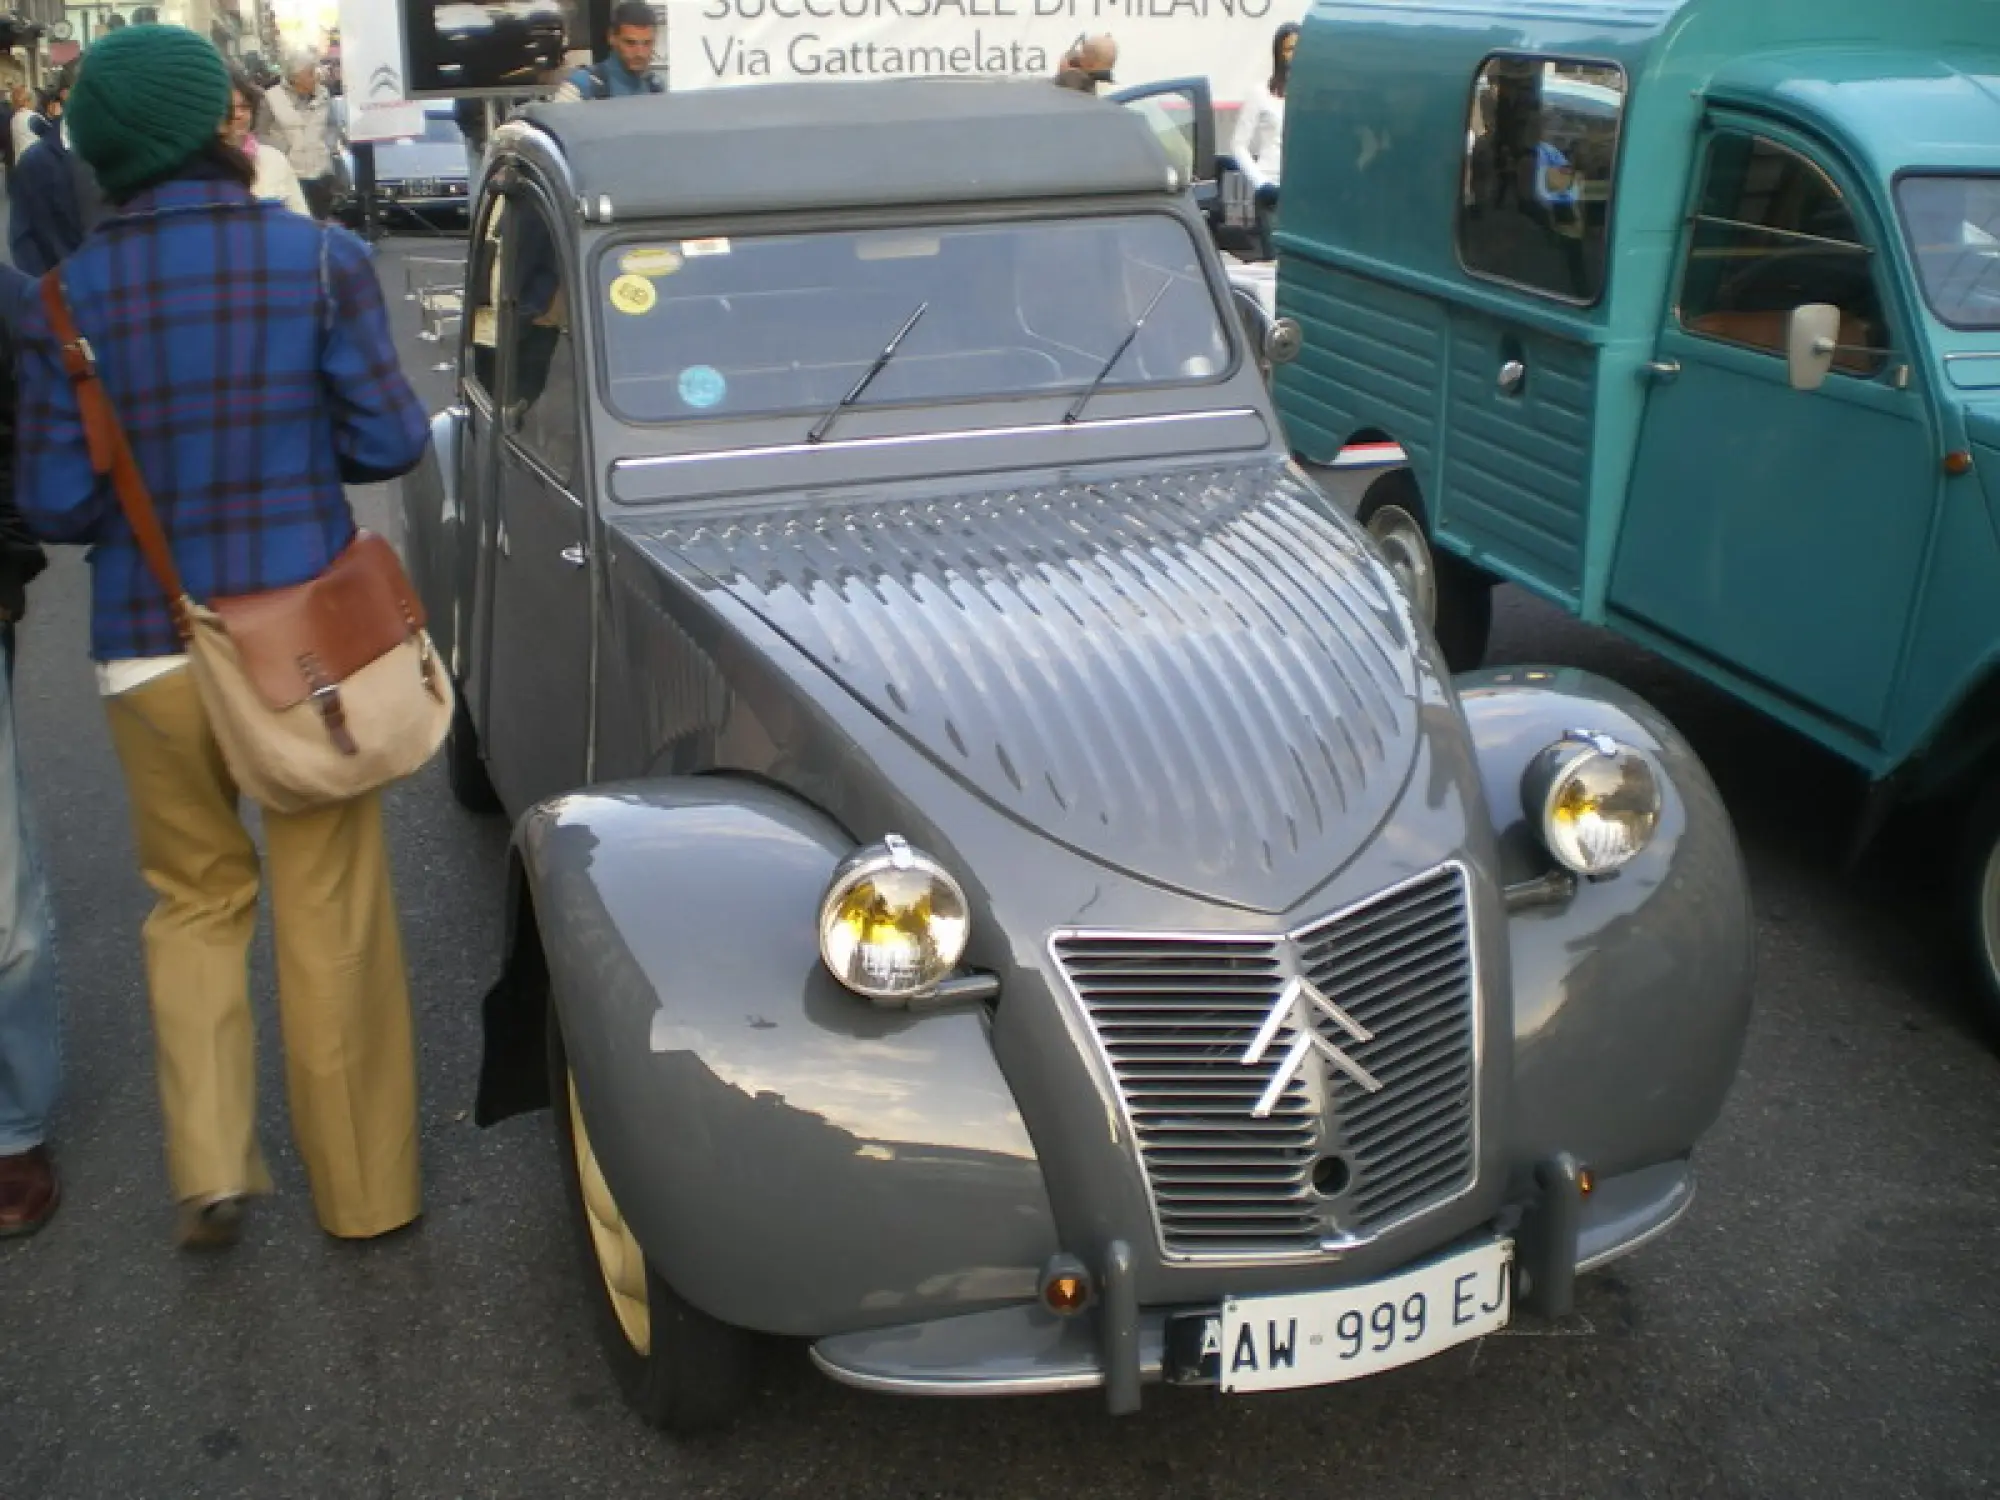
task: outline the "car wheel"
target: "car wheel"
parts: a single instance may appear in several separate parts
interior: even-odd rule
[[[1370,485],[1356,511],[1356,519],[1376,541],[1419,617],[1429,624],[1451,672],[1471,670],[1484,661],[1491,627],[1492,579],[1458,558],[1437,553],[1430,544],[1420,493],[1409,469],[1398,469],[1383,474]]]
[[[602,1346],[626,1402],[646,1423],[675,1435],[712,1430],[732,1418],[747,1400],[754,1371],[754,1346],[751,1334],[716,1320],[687,1303],[655,1272],[626,1222],[595,1157],[584,1122],[576,1080],[567,1060],[555,1003],[547,1009],[550,1086],[562,1174],[596,1312]]]
[[[1970,824],[1961,876],[1967,943],[1975,992],[1982,1018],[1993,1041],[2000,1045],[2000,781],[1996,781]]]
[[[456,691],[452,720],[446,740],[445,755],[449,786],[456,801],[468,811],[481,814],[498,813],[502,807],[481,755],[476,730],[471,721],[464,694],[462,689]]]

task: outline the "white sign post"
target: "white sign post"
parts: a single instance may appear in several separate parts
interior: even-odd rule
[[[1083,36],[1108,31],[1118,43],[1116,82],[1100,92],[1188,77],[1207,77],[1215,104],[1228,107],[1249,100],[1270,72],[1272,36],[1281,22],[1301,20],[1305,0],[660,0],[667,17],[670,83],[674,91],[778,81],[936,76],[1053,78],[1065,51]]]
[[[379,141],[421,136],[424,131],[424,106],[405,97],[407,73],[403,51],[401,16],[397,0],[339,0],[342,74],[348,103],[347,136],[352,141]]]

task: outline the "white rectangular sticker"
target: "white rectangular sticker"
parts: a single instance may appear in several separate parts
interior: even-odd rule
[[[1420,1360],[1505,1327],[1510,1316],[1512,1242],[1503,1240],[1483,1245],[1383,1280],[1338,1290],[1226,1300],[1221,1311],[1220,1388],[1227,1393],[1268,1391],[1328,1384],[1365,1377]]]
[[[731,246],[728,238],[724,237],[709,238],[683,241],[680,248],[683,256],[690,258],[711,255],[726,255],[730,253]]]

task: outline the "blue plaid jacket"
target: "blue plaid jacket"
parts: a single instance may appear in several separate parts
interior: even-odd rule
[[[103,222],[61,267],[78,328],[91,345],[190,592],[199,601],[300,583],[322,571],[352,537],[355,527],[342,484],[385,480],[415,468],[429,442],[426,416],[401,372],[371,260],[358,238],[254,198],[233,182],[192,177],[169,181],[135,197]],[[21,352],[16,494],[28,525],[50,542],[89,543],[93,578],[92,655],[101,660],[176,654],[181,650],[163,594],[145,567],[110,484],[93,474],[75,397],[34,285],[20,278],[4,292]]]

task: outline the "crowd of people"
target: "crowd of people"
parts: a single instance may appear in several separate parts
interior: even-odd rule
[[[64,260],[105,213],[105,197],[90,166],[74,149],[67,116],[78,65],[58,70],[39,92],[17,83],[6,102],[4,162],[9,206],[9,250],[16,268],[38,276]],[[323,222],[331,216],[340,149],[331,96],[317,54],[303,50],[289,59],[287,76],[267,90],[243,70],[231,71],[231,107],[224,135],[255,166],[254,194]]]

